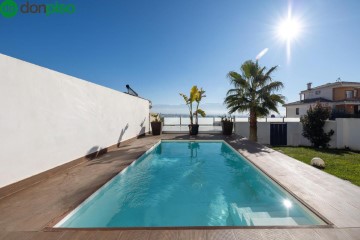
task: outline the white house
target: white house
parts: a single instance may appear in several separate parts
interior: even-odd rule
[[[359,114],[360,107],[360,82],[350,82],[338,81],[333,83],[329,83],[316,87],[312,88],[311,83],[307,83],[307,89],[300,92],[300,100],[295,102],[285,104],[282,106],[286,107],[286,117],[292,118],[293,117],[300,117],[305,114],[310,107],[318,102],[325,104],[331,107],[335,111],[342,113],[353,114]]]

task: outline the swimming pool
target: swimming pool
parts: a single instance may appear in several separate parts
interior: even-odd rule
[[[224,141],[161,141],[97,191],[69,214],[54,227],[63,228],[98,228],[131,227],[180,227],[203,226],[282,226],[325,225],[327,224],[242,156]]]

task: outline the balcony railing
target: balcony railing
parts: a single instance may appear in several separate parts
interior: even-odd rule
[[[360,118],[360,113],[356,113],[352,114],[344,112],[332,112],[330,118],[330,120],[335,120],[337,118]]]

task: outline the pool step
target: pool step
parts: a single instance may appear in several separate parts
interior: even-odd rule
[[[286,212],[282,211],[278,211],[264,212],[266,211],[258,212],[253,212],[248,210],[250,209],[246,209],[244,212],[244,209],[238,208],[237,211],[240,216],[244,224],[248,226],[253,226],[252,219],[257,218],[269,219],[274,218],[285,218],[287,217]]]
[[[281,218],[252,218],[251,221],[252,226],[265,226],[269,225],[284,226],[289,226],[306,225],[310,225],[309,220],[303,217],[283,217]]]
[[[233,220],[234,224],[234,225],[239,226],[246,226],[246,223],[245,225],[242,219],[242,214],[238,212],[237,204],[233,203],[228,206],[229,209],[228,210],[232,220]]]
[[[258,219],[256,218],[263,219],[267,219],[271,218],[270,215],[266,212],[247,212],[242,214],[243,221],[245,221],[247,226],[254,226],[252,219]]]
[[[234,203],[229,205],[229,212],[232,219],[235,225],[246,226],[264,226],[268,225],[281,226],[287,225],[296,226],[300,224],[304,225],[304,224],[308,223],[308,219],[296,216],[288,217],[285,209],[281,207],[271,207],[267,209],[269,211],[264,211],[265,207],[239,207]]]

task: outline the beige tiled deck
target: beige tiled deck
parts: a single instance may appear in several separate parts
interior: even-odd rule
[[[149,240],[174,239],[231,239],[235,240],[248,239],[302,239],[360,239],[360,188],[348,182],[339,179],[270,149],[233,136],[225,139],[235,148],[274,179],[280,183],[334,224],[333,228],[297,228],[275,229],[271,228],[253,229],[214,229],[184,230],[180,229],[158,230],[143,230],[71,231],[45,231],[44,228],[56,222],[64,214],[75,207],[88,196],[138,157],[160,139],[188,139],[188,135],[170,134],[166,134],[156,137],[149,136],[112,150],[100,158],[86,162],[26,189],[0,200],[0,239],[31,239],[36,240],[47,239],[51,240],[86,239],[145,239]],[[206,134],[197,136],[198,139],[224,139],[221,135]]]

